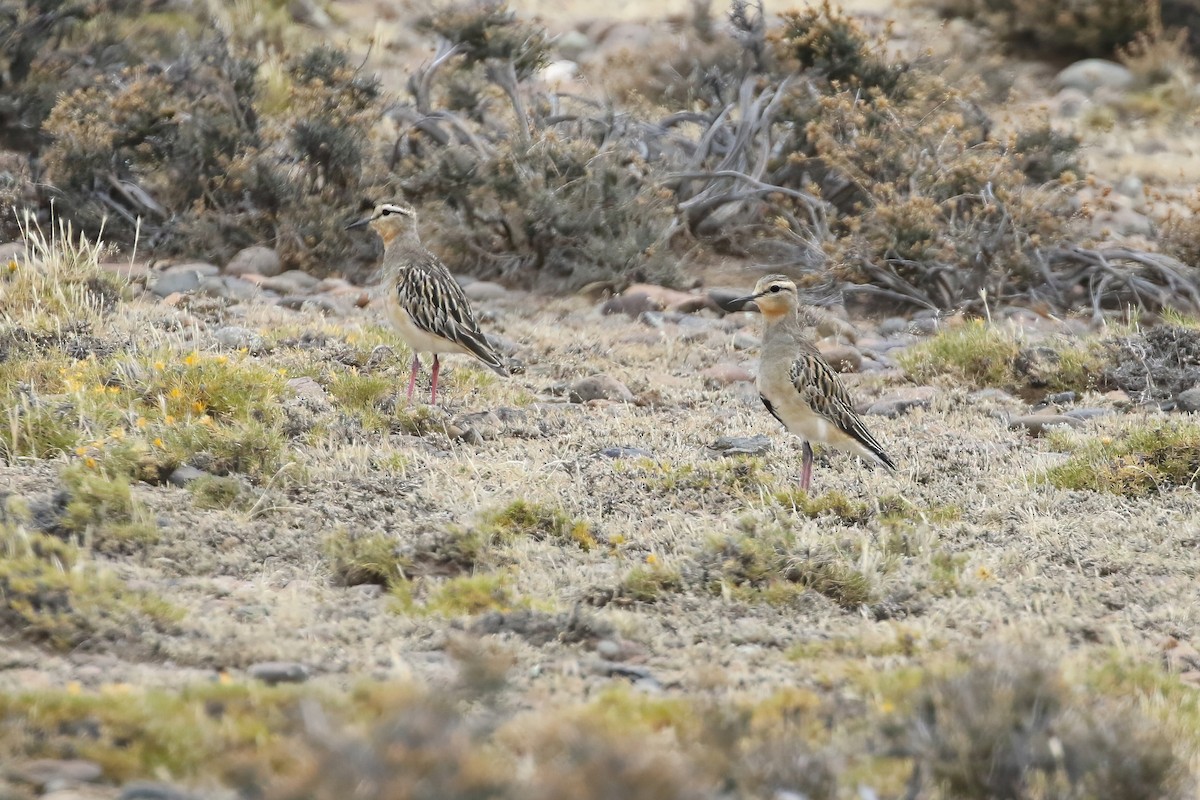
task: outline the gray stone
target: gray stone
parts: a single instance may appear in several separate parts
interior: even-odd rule
[[[195,480],[207,476],[206,472],[190,465],[182,464],[174,469],[168,478],[169,483],[178,487],[184,487]]]
[[[307,681],[311,674],[309,668],[305,665],[297,662],[273,661],[251,665],[248,670],[249,675],[254,678],[270,685],[285,683],[301,683]]]
[[[863,359],[861,352],[851,345],[818,343],[818,348],[829,364],[837,371],[843,373],[854,373],[860,371]]]
[[[581,379],[572,384],[567,395],[572,403],[582,403],[594,400],[610,400],[628,403],[633,401],[633,396],[629,389],[620,381],[606,374],[600,374]]]
[[[7,271],[7,266],[11,263],[15,262],[19,264],[27,260],[28,249],[26,244],[22,241],[15,241],[13,242],[0,244],[0,266],[3,266]]]
[[[197,271],[184,271],[186,272],[166,273],[159,275],[150,286],[151,292],[161,298],[177,293],[185,293],[192,292],[199,288],[202,276]]]
[[[716,308],[719,312],[728,313],[736,313],[742,311],[744,304],[732,302],[746,296],[747,292],[738,290],[719,288],[709,289],[706,295],[710,305]]]
[[[554,43],[559,53],[566,59],[577,60],[580,55],[594,47],[591,39],[585,34],[579,31],[571,30],[556,38]]]
[[[1126,67],[1118,63],[1103,59],[1092,58],[1079,61],[1061,70],[1055,78],[1055,84],[1061,88],[1073,88],[1090,95],[1101,89],[1124,91],[1132,87],[1135,81],[1133,73]]]
[[[38,759],[19,763],[7,769],[7,774],[11,779],[34,786],[46,791],[83,783],[89,783],[99,780],[103,774],[102,768],[96,763],[81,759]]]
[[[268,277],[278,276],[282,270],[282,264],[276,251],[272,248],[261,246],[252,246],[238,252],[225,267],[225,274],[237,276],[253,273]]]
[[[641,448],[628,446],[612,446],[597,451],[596,455],[607,458],[616,459],[647,457],[651,457],[654,455],[649,451]]]
[[[754,382],[754,375],[747,369],[737,364],[722,362],[701,371],[700,376],[705,386],[711,388],[718,388],[741,382]]]
[[[307,376],[303,376],[289,379],[286,383],[287,388],[291,390],[296,396],[316,400],[325,400],[327,397],[327,393],[323,386],[314,379]]]
[[[751,350],[756,349],[761,346],[761,340],[759,337],[744,331],[740,331],[734,335],[732,342],[734,348],[738,350]]]
[[[889,337],[901,333],[907,332],[909,325],[909,320],[903,317],[888,317],[880,322],[877,328],[878,334],[882,337]]]
[[[771,439],[765,435],[746,437],[734,437],[726,436],[720,437],[714,442],[707,446],[709,450],[721,456],[742,455],[756,456],[765,454],[771,450],[772,446]]]
[[[936,390],[931,387],[919,387],[914,390],[910,390],[898,395],[880,399],[870,404],[864,411],[865,415],[880,416],[887,418],[894,418],[904,415],[914,409],[926,409],[930,407]]]
[[[222,278],[213,276],[201,276],[200,283],[196,293],[209,297],[225,299],[229,299],[229,290]]]
[[[1195,413],[1200,411],[1200,385],[1180,392],[1176,397],[1176,406],[1179,411],[1190,413]]]
[[[116,800],[190,800],[193,796],[184,790],[166,783],[147,780],[136,780],[128,783],[123,786]]]
[[[280,292],[284,295],[311,292],[315,290],[320,281],[316,278],[301,270],[292,269],[262,281],[262,288]]]
[[[1046,399],[1047,403],[1059,405],[1075,403],[1077,395],[1075,391],[1064,391],[1049,395]]]
[[[174,274],[192,271],[196,272],[203,277],[210,277],[220,274],[220,269],[216,265],[206,262],[186,262],[169,266],[162,270],[162,274]]]
[[[1024,429],[1034,436],[1041,436],[1050,429],[1061,426],[1073,428],[1081,427],[1084,423],[1082,420],[1061,414],[1040,413],[1015,417],[1010,420],[1008,425],[1009,429]]]
[[[266,351],[267,347],[265,340],[260,334],[247,328],[235,326],[225,326],[215,331],[213,335],[217,343],[222,349],[231,350],[246,350],[252,354],[258,355]]]
[[[233,276],[225,276],[224,281],[228,297],[235,300],[244,301],[252,300],[262,295],[263,293],[260,287],[256,284],[239,277]]]
[[[501,420],[491,410],[460,414],[453,419],[450,424],[451,438],[465,440],[472,442],[498,439],[503,427]]]
[[[1065,412],[1063,416],[1085,421],[1095,418],[1107,416],[1114,413],[1113,409],[1108,408],[1090,407],[1085,408],[1076,408]]]

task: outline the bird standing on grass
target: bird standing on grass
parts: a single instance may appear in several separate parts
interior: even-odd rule
[[[759,280],[752,294],[734,301],[729,305],[753,303],[761,312],[764,322],[761,357],[756,384],[765,407],[788,431],[804,439],[801,488],[807,491],[810,485],[813,460],[812,442],[822,443],[857,455],[866,460],[896,470],[895,464],[868,430],[853,408],[848,392],[832,368],[812,342],[803,335],[804,320],[798,315],[799,302],[796,284],[782,275],[769,275]]]
[[[382,272],[388,317],[414,353],[407,398],[411,402],[420,363],[419,353],[433,353],[431,404],[435,403],[440,365],[439,354],[460,353],[474,356],[498,374],[506,376],[508,371],[499,356],[480,330],[466,295],[442,262],[421,245],[417,231],[416,212],[403,203],[383,203],[375,208],[371,215],[348,225],[348,229],[369,225],[382,239],[384,248]]]

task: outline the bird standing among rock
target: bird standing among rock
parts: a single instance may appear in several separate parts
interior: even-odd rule
[[[411,402],[420,363],[419,353],[433,353],[431,404],[435,403],[440,365],[439,354],[461,353],[473,356],[500,375],[509,375],[500,357],[481,331],[465,294],[443,263],[420,244],[415,210],[403,203],[383,203],[375,208],[371,215],[348,225],[348,229],[369,225],[383,240],[384,251],[382,272],[388,317],[414,353],[407,398]]]
[[[894,470],[895,464],[868,430],[854,409],[847,391],[831,366],[803,333],[804,321],[798,312],[799,300],[796,284],[783,275],[769,275],[759,280],[752,294],[730,302],[744,306],[751,303],[761,312],[764,323],[761,355],[756,384],[765,407],[788,431],[804,439],[801,488],[807,491],[810,485],[813,460],[812,442],[825,444]]]

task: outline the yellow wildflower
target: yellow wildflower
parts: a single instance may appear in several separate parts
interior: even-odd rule
[[[194,351],[184,358],[184,364],[190,367],[194,366],[199,363],[200,359],[197,352]]]

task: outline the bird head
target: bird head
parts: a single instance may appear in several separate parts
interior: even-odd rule
[[[400,202],[387,202],[376,205],[371,214],[346,226],[347,230],[366,226],[370,226],[381,238],[385,246],[398,237],[415,233],[416,227],[416,212],[412,207]]]
[[[759,280],[751,294],[732,301],[729,305],[735,307],[753,304],[768,321],[773,321],[795,311],[798,305],[797,285],[790,279],[782,275],[768,275]]]

